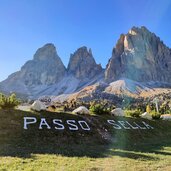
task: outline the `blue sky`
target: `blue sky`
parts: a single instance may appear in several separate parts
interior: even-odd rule
[[[32,59],[34,54],[37,49],[47,43],[54,43],[58,53],[66,67],[68,63],[71,52],[72,53],[78,48],[84,45],[92,49],[92,51],[97,63],[101,63],[104,68],[111,56],[112,49],[115,45],[121,33],[127,33],[132,26],[146,26],[151,31],[156,33],[164,42],[167,46],[171,47],[171,0],[0,0],[0,77],[0,81],[6,78],[10,74],[20,69],[23,64],[28,60]]]

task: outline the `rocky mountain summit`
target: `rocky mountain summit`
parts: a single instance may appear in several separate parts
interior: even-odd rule
[[[57,82],[64,77],[66,73],[66,69],[61,60],[57,54],[55,46],[52,44],[47,44],[43,46],[43,47],[38,49],[35,54],[32,60],[27,61],[21,68],[21,70],[17,72],[12,74],[4,81],[0,83],[1,87],[3,87],[3,90],[8,92],[11,91],[19,92],[24,94],[28,94],[32,93],[28,90],[36,86],[41,85],[51,85]]]
[[[12,74],[5,80],[0,83],[0,90],[6,92],[14,92],[27,95],[31,98],[36,98],[43,95],[54,95],[69,94],[77,92],[81,92],[82,95],[85,90],[87,86],[99,85],[106,85],[106,89],[102,88],[98,89],[98,97],[104,95],[105,97],[110,94],[120,94],[126,92],[134,93],[146,91],[150,89],[164,86],[171,84],[171,51],[155,34],[151,32],[145,27],[137,28],[139,27],[132,27],[127,34],[122,34],[112,52],[112,56],[104,70],[101,65],[96,63],[91,50],[84,46],[76,50],[70,57],[69,63],[67,68],[65,67],[57,53],[55,46],[50,43],[45,45],[37,50],[32,60],[25,63],[18,72]],[[88,93],[91,97],[94,91]],[[117,80],[121,80],[118,83]],[[129,91],[131,90],[137,90],[135,91]],[[124,81],[129,80],[131,81]]]
[[[73,74],[76,78],[84,80],[85,79],[89,79],[94,77],[103,71],[103,70],[100,64],[98,66],[96,63],[93,57],[91,49],[88,50],[85,46],[80,48],[73,54],[71,54],[70,59],[68,66],[68,72],[69,74]]]
[[[66,69],[60,58],[57,54],[55,46],[52,44],[47,44],[40,48],[38,49],[35,54],[33,58],[33,60],[31,60],[25,63],[23,67],[21,68],[20,75],[24,81],[25,85],[31,86],[34,85],[48,85],[53,84],[59,81],[63,77],[64,77],[66,73]]]
[[[131,79],[137,81],[156,81],[167,82],[171,83],[171,79],[170,75],[171,71],[171,50],[153,33],[152,33],[145,27],[137,28],[139,27],[134,27],[126,34],[122,34],[119,39],[114,49],[113,48],[112,56],[106,68],[105,75],[105,79],[109,82],[116,80],[123,77]]]
[[[57,53],[54,45],[50,43],[38,49],[34,55],[32,60],[27,61],[21,68],[21,70],[17,72],[12,74],[5,80],[0,83],[0,87],[1,91],[6,92],[14,92],[27,95],[32,98],[36,97],[36,98],[42,95],[57,95],[65,93],[71,93],[75,91],[80,88],[93,83],[97,81],[103,77],[104,71],[100,65],[97,65],[93,57],[91,50],[88,51],[86,47],[81,47],[71,56],[68,68],[65,67]]]

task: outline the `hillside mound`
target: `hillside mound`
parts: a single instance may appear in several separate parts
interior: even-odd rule
[[[46,112],[36,113],[13,110],[10,111],[0,110],[0,156],[15,156],[28,157],[32,154],[60,154],[66,156],[80,156],[101,157],[105,157],[110,149],[122,149],[130,151],[139,151],[152,153],[171,143],[171,139],[167,138],[171,136],[171,122],[165,121],[149,121],[145,119],[137,119],[122,117],[115,117],[104,115],[101,116],[79,115],[63,113],[54,113]],[[155,129],[126,129],[122,124],[127,123],[128,128],[128,123],[136,125],[135,123],[142,126],[143,121]],[[24,117],[32,117],[36,118],[36,123],[28,125],[28,129],[24,129]],[[40,130],[40,126],[41,118],[45,118],[50,128],[49,130],[46,125],[42,125]],[[53,119],[57,119],[59,124],[54,126]],[[116,129],[116,127],[118,127],[119,122],[122,129]],[[62,129],[55,129],[55,126],[57,126]],[[116,124],[109,124],[108,119],[111,122]],[[70,129],[69,126],[73,128],[74,130]],[[72,124],[68,125],[69,121]]]

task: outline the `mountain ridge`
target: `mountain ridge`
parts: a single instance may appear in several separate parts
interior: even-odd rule
[[[39,48],[33,56],[33,59],[26,62],[21,68],[21,70],[12,74],[5,80],[0,83],[0,91],[13,92],[25,94],[32,98],[36,98],[42,95],[56,95],[56,96],[67,93],[74,93],[88,86],[101,82],[105,82],[109,84],[122,78],[125,78],[133,81],[137,85],[142,82],[147,82],[152,81],[159,85],[158,82],[161,82],[161,86],[166,83],[171,84],[171,79],[170,75],[171,71],[171,49],[166,46],[155,34],[149,31],[146,27],[142,26],[141,28],[137,27],[133,27],[125,34],[121,34],[116,44],[113,49],[111,57],[105,69],[101,68],[101,64],[97,64],[93,56],[92,51],[85,46],[78,48],[74,53],[70,55],[70,59],[67,67],[65,67],[61,59],[58,55],[54,44],[50,43],[45,44],[43,47]]]
[[[7,79],[1,82],[0,83],[0,87],[1,91],[6,92],[13,92],[25,94],[32,98],[37,98],[42,95],[54,95],[54,94],[58,95],[64,93],[71,93],[84,86],[97,81],[103,77],[104,71],[100,65],[96,64],[95,60],[90,49],[88,52],[87,47],[82,47],[76,50],[73,57],[74,58],[76,57],[76,59],[71,58],[67,68],[65,67],[57,53],[56,48],[52,43],[49,43],[40,48],[39,48],[33,56],[33,59],[26,62],[21,68],[21,70],[9,75]],[[72,65],[72,70],[70,69],[69,65]]]

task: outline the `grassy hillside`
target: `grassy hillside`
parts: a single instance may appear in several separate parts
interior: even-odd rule
[[[0,110],[0,170],[60,170],[127,170],[171,170],[171,122],[163,121],[151,121],[140,119],[112,117],[110,116],[82,116],[64,113],[54,113],[46,112],[36,113],[13,110]],[[127,130],[123,129],[119,130],[114,129],[111,125],[107,123],[107,119],[122,120],[139,123],[144,121],[154,127],[154,129],[142,129],[132,130],[134,129]],[[92,130],[84,132],[78,124],[79,130],[75,131],[70,131],[66,120],[85,120]],[[24,125],[23,118],[25,116],[37,117],[37,123],[29,126],[27,130],[22,129]],[[51,122],[54,118],[62,120],[65,127],[65,130],[56,130]],[[45,118],[52,129],[49,130],[44,126],[42,130],[39,129],[40,118]]]

